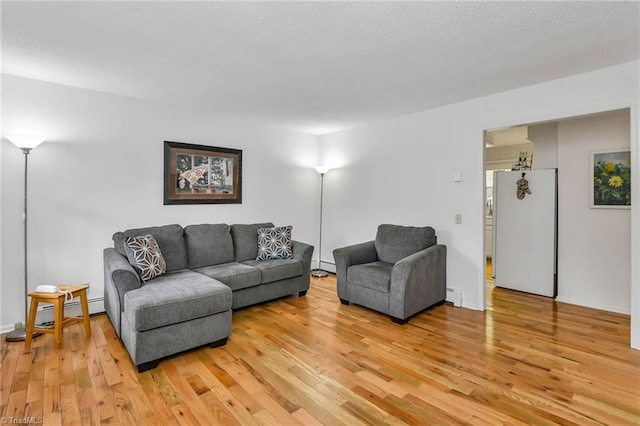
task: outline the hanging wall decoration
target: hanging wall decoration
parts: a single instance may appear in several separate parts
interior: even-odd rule
[[[529,187],[529,183],[527,179],[525,178],[525,174],[523,171],[522,175],[521,179],[520,179],[516,182],[517,184],[517,191],[516,195],[519,200],[523,200],[525,198],[526,194],[532,194],[532,193]]]
[[[593,152],[591,156],[591,208],[630,208],[631,204],[631,159],[629,150],[609,150]]]
[[[164,205],[179,204],[230,203],[242,203],[242,150],[164,141]]]

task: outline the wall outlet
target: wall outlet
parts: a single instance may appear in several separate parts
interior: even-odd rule
[[[455,215],[455,224],[461,224],[462,222],[462,215],[458,213],[458,214]]]
[[[22,329],[23,327],[23,323],[21,322],[17,322],[14,324],[14,328],[17,329]]]

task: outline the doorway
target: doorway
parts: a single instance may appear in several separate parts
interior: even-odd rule
[[[592,152],[610,149],[630,149],[630,109],[623,109],[549,122],[510,127],[509,130],[526,126],[526,138],[532,144],[529,152],[533,155],[532,168],[558,168],[558,214],[559,239],[558,254],[558,278],[559,286],[558,301],[621,313],[630,314],[631,286],[631,230],[631,215],[629,209],[598,209],[590,206],[592,172],[590,162]],[[485,172],[495,169],[497,157],[491,152],[496,145],[493,135],[503,133],[508,129],[493,129],[485,132]],[[486,301],[490,304],[492,283],[487,275],[485,290]],[[518,161],[513,152],[511,156],[507,161]],[[485,254],[490,258],[492,254],[485,246]],[[515,142],[505,146],[517,146]],[[490,193],[485,188],[485,196]]]
[[[523,154],[530,159],[533,154],[533,144],[529,137],[529,126],[525,125],[485,131],[485,138],[485,207],[484,211],[486,275],[486,297],[488,301],[494,286],[493,263],[494,219],[494,190],[493,179],[495,171],[507,171],[512,169],[519,161]]]

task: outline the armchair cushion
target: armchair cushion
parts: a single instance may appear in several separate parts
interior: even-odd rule
[[[375,246],[379,260],[385,262],[393,264],[406,257],[437,243],[435,231],[432,227],[415,227],[383,224],[378,227],[375,243]]]
[[[375,262],[351,266],[347,271],[347,281],[350,282],[356,283],[361,286],[382,292],[388,293],[390,290],[391,275],[394,264],[378,261]]]

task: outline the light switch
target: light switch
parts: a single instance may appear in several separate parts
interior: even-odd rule
[[[455,215],[455,224],[461,224],[462,222],[462,215],[458,213],[458,214]]]
[[[461,172],[455,172],[453,178],[455,183],[456,182],[460,182],[462,181]]]

